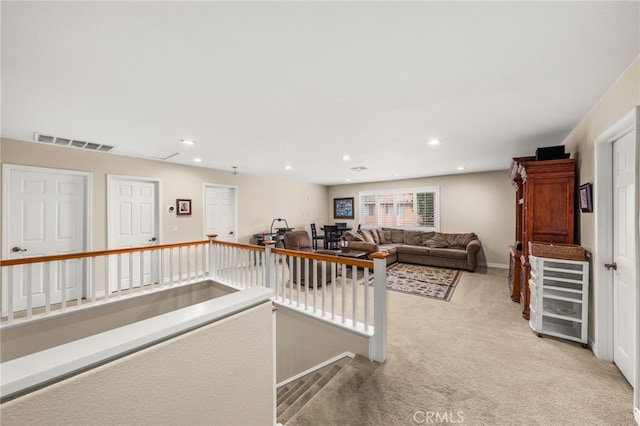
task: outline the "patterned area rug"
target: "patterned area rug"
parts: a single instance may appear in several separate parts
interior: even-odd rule
[[[400,292],[412,294],[444,301],[450,300],[463,271],[428,266],[398,263],[396,263],[387,268],[387,289]]]

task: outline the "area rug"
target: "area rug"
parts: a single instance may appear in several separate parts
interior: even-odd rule
[[[442,268],[419,265],[399,263],[393,263],[387,270],[387,289],[394,291],[422,296],[434,299],[446,301],[450,301],[453,293],[462,274],[462,271]],[[370,284],[374,283],[372,278]]]

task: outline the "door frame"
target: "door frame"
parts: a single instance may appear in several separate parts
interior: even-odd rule
[[[207,231],[206,216],[206,192],[207,188],[222,188],[231,189],[233,192],[233,206],[234,210],[233,215],[233,228],[234,236],[233,241],[236,242],[238,241],[238,186],[233,185],[229,185],[210,183],[203,183],[202,195],[202,218],[203,234],[206,238]]]
[[[91,172],[84,172],[75,170],[33,166],[8,163],[2,164],[2,228],[0,233],[2,240],[1,254],[3,259],[8,259],[10,251],[10,225],[9,202],[11,194],[11,190],[10,179],[12,171],[25,171],[49,173],[49,174],[70,175],[82,177],[85,181],[84,206],[84,228],[83,251],[87,251],[91,246],[92,236],[90,231],[93,229],[92,222],[92,213],[93,201],[92,203],[93,175]],[[7,280],[2,278],[2,312],[6,312],[8,308],[8,299],[3,296],[7,294]],[[84,267],[84,275],[81,291],[83,297],[87,295],[88,271]]]
[[[638,159],[640,151],[640,140],[638,126],[640,119],[640,107],[636,107],[594,140],[594,161],[595,176],[594,183],[595,248],[592,267],[593,273],[595,320],[595,342],[592,347],[595,355],[599,358],[612,361],[614,352],[613,331],[613,278],[611,273],[604,268],[604,263],[609,263],[613,255],[613,217],[612,213],[613,197],[612,191],[613,179],[613,143],[630,132],[635,132],[635,145],[636,155],[633,163],[634,171],[635,191],[633,203],[635,216],[633,234],[636,254],[640,254],[639,204],[640,200],[640,167]],[[640,342],[640,327],[636,327],[635,346],[635,376],[636,386],[634,390],[634,414],[636,421],[640,424]],[[636,324],[640,324],[640,289],[638,284],[640,280],[640,262],[636,256],[635,272],[636,282]]]

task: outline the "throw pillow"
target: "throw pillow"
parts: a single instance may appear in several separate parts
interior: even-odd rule
[[[424,246],[426,246],[428,241],[435,236],[436,233],[432,231],[427,231],[429,232],[422,232],[422,240],[421,244]]]
[[[370,230],[368,229],[362,229],[357,232],[363,237],[363,238],[365,242],[372,243],[376,244],[375,243],[375,242],[372,235]]]
[[[422,245],[422,231],[409,230],[405,230],[404,233],[404,244],[408,245],[419,246],[417,245]]]
[[[378,228],[376,228],[375,231],[377,232],[378,240],[378,244],[387,244],[388,242],[386,238],[385,233],[382,229]]]
[[[445,234],[445,237],[451,248],[466,249],[466,247],[469,243],[477,238],[475,233],[466,233],[464,234]]]
[[[387,229],[383,229],[383,233],[385,238],[385,244],[392,243],[391,235],[391,231]]]
[[[387,230],[390,234],[390,242],[393,243],[400,244],[404,243],[404,230],[400,229],[387,228],[383,228],[387,233]]]
[[[434,236],[425,243],[426,246],[432,248],[447,248],[449,247],[448,243],[443,234],[437,232]]]
[[[360,241],[364,242],[365,241],[362,235],[361,235],[356,232],[352,231],[348,231],[342,234],[343,238],[346,241]]]

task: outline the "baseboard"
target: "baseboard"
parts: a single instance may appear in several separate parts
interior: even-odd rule
[[[485,264],[487,265],[485,266],[489,267],[503,269],[509,269],[509,265],[508,264],[496,263],[489,263],[489,262]]]
[[[635,407],[634,410],[634,418],[637,424],[640,426],[640,409],[639,407]]]
[[[276,388],[283,386],[309,374],[321,369],[342,359],[347,357],[354,358],[356,354],[349,352],[345,352],[319,364],[304,371],[281,382],[276,384]]]

